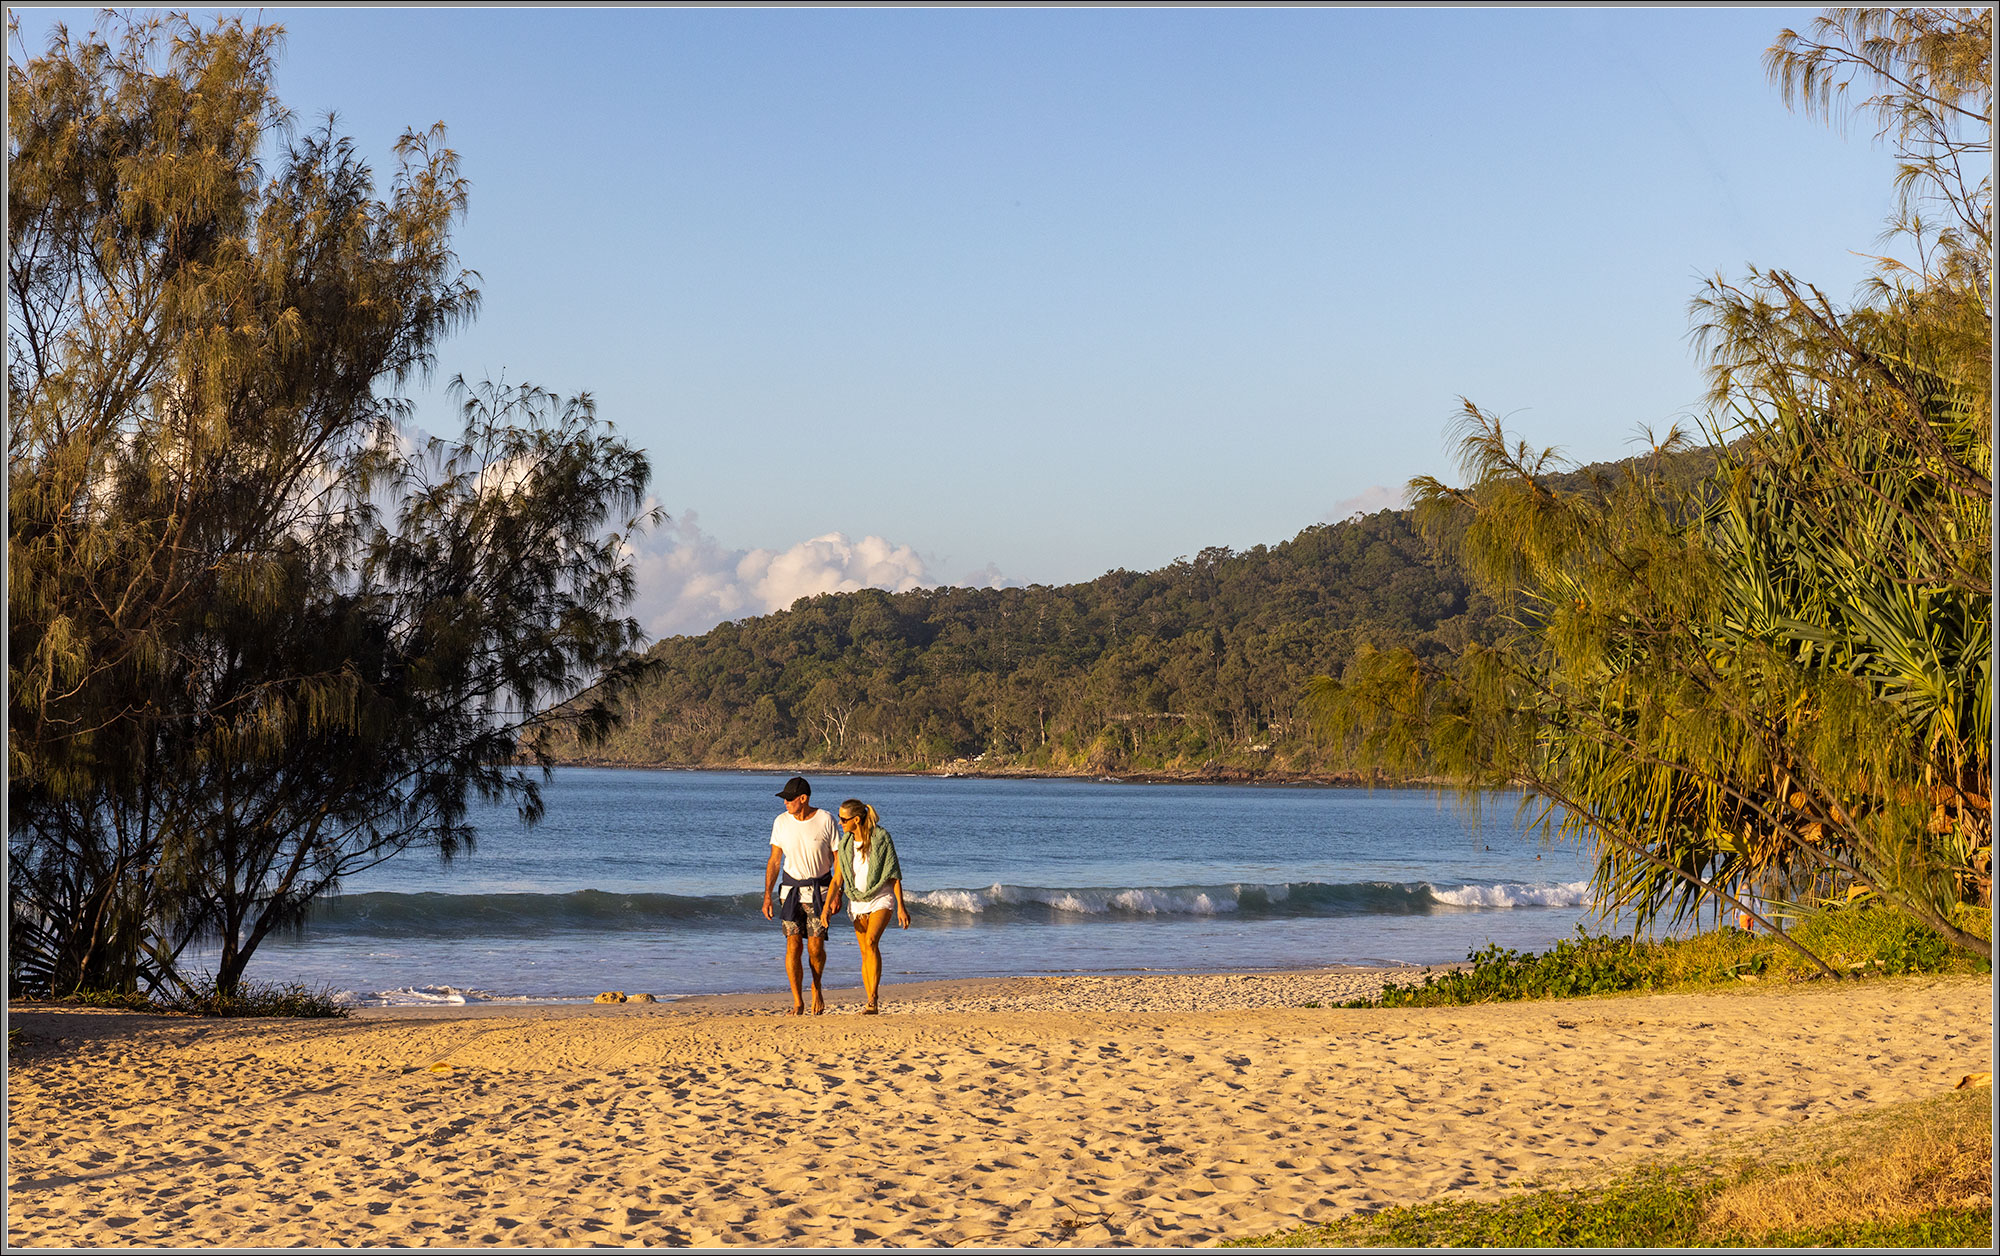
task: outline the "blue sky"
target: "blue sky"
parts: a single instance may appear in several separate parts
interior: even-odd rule
[[[1784,107],[1759,61],[1778,29],[1810,21],[1805,9],[741,10],[737,9],[272,10],[288,30],[278,88],[305,122],[331,111],[382,167],[399,131],[443,120],[473,187],[458,251],[482,277],[483,315],[442,349],[437,379],[498,375],[597,396],[602,414],[653,455],[656,495],[675,521],[645,548],[640,613],[658,631],[691,631],[825,586],[1079,581],[1116,567],[1151,569],[1212,544],[1246,548],[1390,499],[1413,474],[1451,474],[1445,431],[1462,394],[1582,461],[1619,456],[1637,429],[1698,414],[1703,381],[1687,337],[1687,303],[1705,275],[1785,266],[1843,299],[1855,290],[1891,202],[1890,159],[1862,124],[1843,135]],[[26,47],[37,52],[53,16],[88,28],[92,11],[21,11]],[[427,426],[449,427],[441,390],[418,411]]]

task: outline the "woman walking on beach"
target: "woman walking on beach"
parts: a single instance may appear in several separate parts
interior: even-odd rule
[[[842,835],[838,840],[831,883],[821,918],[828,922],[845,893],[861,953],[863,981],[866,1001],[862,1014],[877,1014],[881,968],[880,941],[893,911],[898,927],[908,929],[911,920],[903,901],[900,863],[889,833],[879,827],[876,809],[854,798],[841,803],[838,814]]]

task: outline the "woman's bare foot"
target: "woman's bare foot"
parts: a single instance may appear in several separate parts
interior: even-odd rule
[[[802,1003],[801,1005],[796,1005],[784,1014],[788,1016],[798,1016],[803,1014],[804,1010]]]
[[[861,1014],[868,1015],[876,1015],[880,1014],[880,1010],[878,1006],[874,1004],[868,1004],[862,1009]]]

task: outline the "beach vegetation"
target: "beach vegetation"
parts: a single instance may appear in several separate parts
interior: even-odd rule
[[[1419,527],[1499,609],[1494,637],[1428,656],[1406,648],[1358,651],[1339,676],[1313,681],[1311,705],[1321,731],[1383,770],[1436,773],[1468,791],[1522,788],[1544,833],[1596,851],[1592,891],[1602,912],[1680,927],[1705,911],[1754,925],[1825,976],[1840,971],[1783,922],[1809,916],[1820,902],[1861,896],[1990,961],[1990,938],[1959,926],[1959,907],[1991,905],[1991,12],[1983,10],[1830,9],[1804,35],[1784,30],[1767,52],[1766,67],[1791,104],[1831,118],[1870,115],[1897,153],[1899,209],[1889,228],[1911,255],[1884,259],[1856,303],[1843,307],[1791,273],[1768,269],[1710,281],[1691,306],[1712,386],[1699,435],[1677,429],[1649,438],[1642,456],[1583,485],[1561,482],[1562,456],[1512,436],[1498,418],[1467,400],[1457,426],[1462,486],[1420,477],[1409,486]],[[1712,456],[1713,473],[1692,483],[1675,472],[1691,449]]]
[[[157,1011],[207,1017],[243,1018],[248,1017],[348,1018],[351,1014],[351,1005],[340,998],[340,992],[331,985],[287,982],[240,981],[226,991],[212,975],[196,978],[154,1003]]]
[[[1491,1200],[1445,1199],[1346,1217],[1332,1223],[1224,1243],[1249,1247],[1573,1247],[1586,1248],[1767,1247],[1991,1248],[1991,1092],[1974,1089],[1829,1120],[1716,1151],[1650,1161],[1601,1181],[1539,1186]]]
[[[44,1002],[56,1006],[97,1008],[165,1015],[189,1015],[209,1017],[274,1017],[345,1018],[351,1015],[351,1004],[340,997],[341,992],[331,985],[285,982],[240,981],[233,991],[222,992],[211,974],[188,980],[171,991],[154,994],[138,991],[104,990],[81,990]]]
[[[80,990],[55,1001],[58,1005],[129,1011],[152,1012],[159,1010],[159,1004],[148,994],[136,991]]]
[[[1524,952],[1492,945],[1468,954],[1466,965],[1425,972],[1417,981],[1388,981],[1376,996],[1348,1001],[1342,1007],[1413,1007],[1731,986],[1746,982],[1803,980],[1821,976],[1820,965],[1801,956],[1800,948],[1845,976],[1882,976],[1990,972],[1990,962],[1952,945],[1941,935],[1902,913],[1875,907],[1822,912],[1800,923],[1794,932],[1798,948],[1781,944],[1773,937],[1727,925],[1683,938],[1653,939],[1588,934],[1579,924],[1576,938],[1560,941],[1544,952]],[[1990,910],[1965,908],[1957,916],[1961,929],[1978,936],[1990,937]]]
[[[638,626],[619,613],[633,591],[627,534],[646,523],[647,458],[600,420],[588,394],[565,398],[529,384],[453,381],[460,433],[435,437],[413,426],[413,387],[433,369],[438,342],[475,315],[480,293],[450,247],[469,189],[441,125],[401,135],[386,186],[335,122],[298,127],[274,87],[281,27],[237,19],[106,15],[86,34],[55,25],[42,55],[24,54],[12,29],[8,65],[9,989],[17,995],[106,990],[235,1006],[251,954],[347,877],[412,848],[449,858],[471,847],[467,798],[514,801],[527,822],[540,816],[537,765],[557,731],[588,739],[611,722],[610,698],[641,669]],[[183,971],[203,946],[214,952],[207,986]]]

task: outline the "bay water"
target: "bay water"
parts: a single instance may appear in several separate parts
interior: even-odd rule
[[[825,775],[813,777],[814,804],[831,809],[850,796],[872,803],[897,844],[913,926],[883,939],[887,982],[983,976],[1242,971],[1325,966],[1431,964],[1458,960],[1488,944],[1538,951],[1589,923],[1587,856],[1570,846],[1548,845],[1518,825],[1516,797],[1490,794],[1474,812],[1427,790],[1115,783],[1098,781]],[[361,1005],[586,1000],[604,989],[672,996],[785,989],[782,930],[759,912],[771,821],[780,810],[778,774],[565,767],[544,787],[545,819],[525,829],[509,806],[476,809],[477,847],[448,864],[414,850],[347,881],[295,935],[269,938],[252,959],[247,978],[331,985]],[[843,914],[830,933],[827,980],[834,989],[859,985],[858,953]]]

